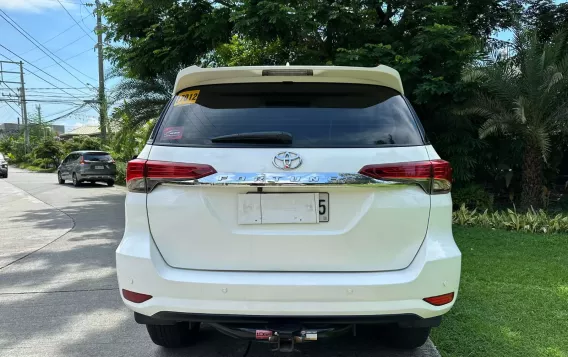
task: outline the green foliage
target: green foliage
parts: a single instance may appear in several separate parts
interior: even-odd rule
[[[65,155],[71,152],[81,150],[101,150],[102,148],[101,142],[99,138],[97,138],[86,136],[76,136],[69,140],[64,142],[63,145],[64,153]]]
[[[514,43],[515,55],[511,58],[489,58],[487,62],[478,64],[468,69],[464,75],[464,81],[477,86],[475,94],[467,107],[459,113],[484,119],[478,134],[483,138],[494,135],[503,135],[514,140],[518,139],[523,145],[523,184],[522,203],[524,207],[541,205],[542,178],[544,165],[552,150],[552,140],[561,133],[566,133],[566,120],[568,116],[568,52],[563,51],[568,37],[566,32],[559,32],[552,41],[543,45],[538,40],[535,34],[517,27],[515,31],[515,39]]]
[[[126,181],[126,163],[124,162],[117,161],[116,164],[116,176],[115,183],[119,185],[125,185]]]
[[[537,233],[568,233],[568,216],[561,214],[551,215],[543,210],[535,210],[531,207],[527,212],[521,213],[516,210],[507,209],[506,211],[501,211],[489,212],[487,209],[481,212],[476,209],[470,210],[463,203],[458,211],[453,212],[453,222],[458,225],[471,226],[477,226],[510,230],[515,231]]]
[[[219,44],[229,39],[233,24],[230,20],[231,9],[223,5],[224,1],[207,1],[203,0],[191,1],[162,0],[156,1],[133,0],[114,0],[103,4],[102,12],[106,19],[105,33],[108,41],[113,41],[116,45],[107,47],[106,56],[130,78],[149,79],[166,72],[197,63],[207,53],[214,49]]]
[[[223,43],[216,48],[214,53],[209,60],[207,66],[241,66],[264,65],[281,65],[289,61],[294,61],[290,57],[288,49],[284,48],[281,41],[277,39],[273,41],[265,42],[255,39],[249,39],[233,35],[229,43]]]
[[[454,205],[460,206],[464,205],[469,208],[491,209],[493,205],[493,196],[485,190],[483,186],[475,184],[471,184],[461,188],[457,188],[452,190],[452,198]]]
[[[10,156],[12,162],[16,163],[24,161],[25,157],[25,149],[24,140],[23,136],[8,136],[0,140],[0,151]]]
[[[40,142],[34,149],[32,153],[36,159],[33,161],[33,165],[39,166],[45,168],[52,167],[56,167],[59,163],[59,161],[64,155],[63,145],[52,137],[48,137]]]

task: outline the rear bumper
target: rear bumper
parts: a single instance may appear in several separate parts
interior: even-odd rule
[[[82,181],[84,180],[89,181],[87,180],[106,181],[111,181],[109,180],[115,181],[116,175],[106,174],[94,174],[82,173],[78,173],[78,180]]]
[[[184,321],[195,322],[202,322],[214,324],[265,325],[266,326],[282,324],[295,325],[340,325],[363,324],[397,324],[402,327],[436,327],[440,325],[443,316],[438,316],[430,318],[422,318],[416,315],[411,314],[389,315],[334,316],[266,316],[232,315],[198,314],[172,312],[166,311],[157,313],[152,316],[147,316],[134,312],[135,321],[140,324],[169,325]]]
[[[145,208],[145,194],[129,193],[126,198],[127,218],[125,233],[116,253],[119,288],[152,295],[151,299],[139,304],[123,299],[124,303],[136,313],[160,320],[206,318],[218,316],[277,318],[322,319],[339,318],[359,320],[366,319],[387,321],[393,318],[400,320],[400,316],[410,316],[416,321],[437,317],[449,311],[455,301],[442,306],[433,306],[422,299],[453,292],[457,295],[460,277],[461,255],[453,239],[451,231],[451,207],[432,210],[428,232],[423,244],[411,264],[406,268],[398,271],[349,273],[327,272],[323,273],[279,272],[201,271],[173,268],[164,261],[150,234]]]

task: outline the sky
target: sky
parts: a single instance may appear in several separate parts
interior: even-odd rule
[[[94,2],[87,0],[58,0],[29,0],[0,0],[0,15],[9,17],[31,36],[54,53],[53,59],[47,56],[0,16],[0,61],[10,60],[19,61],[18,55],[24,59],[24,78],[26,93],[28,117],[36,111],[36,105],[41,104],[42,117],[46,120],[54,119],[79,107],[85,99],[96,100],[98,84],[98,71],[95,33],[96,19],[92,14],[93,10],[85,4]],[[65,118],[58,120],[52,124],[66,125],[66,132],[83,125],[98,125],[98,112],[88,106]],[[8,84],[12,90],[0,83],[0,122],[17,122],[21,108],[15,103],[10,103],[15,112],[1,99],[8,99],[7,95],[14,96],[19,88],[19,84]],[[3,74],[3,81],[19,81],[19,74]],[[2,64],[3,71],[19,71],[19,65]],[[109,63],[105,62],[105,70],[109,69]],[[53,85],[60,88],[56,90]]]

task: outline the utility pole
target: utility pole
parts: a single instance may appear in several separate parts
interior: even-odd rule
[[[20,95],[21,103],[22,117],[24,124],[24,134],[25,150],[27,153],[29,146],[29,129],[27,113],[25,96],[24,77],[23,67],[23,63],[24,62],[20,61],[20,77],[21,85],[20,89],[21,93]]]
[[[103,50],[102,27],[102,21],[100,7],[100,0],[95,0],[96,7],[97,27],[97,35],[98,59],[99,85],[98,92],[98,96],[100,112],[100,119],[101,139],[103,143],[106,143],[107,126],[107,105],[105,95],[104,70],[103,61]]]
[[[29,143],[29,137],[27,129],[27,116],[26,107],[23,68],[23,62],[8,61],[4,61],[0,60],[0,84],[4,84],[8,89],[14,93],[17,99],[13,100],[10,99],[6,100],[7,102],[19,100],[21,108],[21,115],[22,121],[25,127],[25,134],[26,150]],[[20,74],[20,81],[16,81],[8,80],[4,79],[4,74]],[[4,69],[3,65],[14,66],[19,65],[19,71],[7,70]],[[19,84],[21,87],[18,89],[19,93],[8,85],[11,84]],[[18,118],[18,131],[20,127],[20,118]],[[7,97],[11,97],[10,93]]]

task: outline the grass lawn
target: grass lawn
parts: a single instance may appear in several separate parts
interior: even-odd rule
[[[465,356],[502,357],[517,356],[530,357],[537,356],[568,357],[568,235],[549,235],[520,233],[482,228],[454,227],[454,236],[463,254],[460,293],[455,306],[445,317],[440,327],[432,331],[432,339],[443,356]]]

